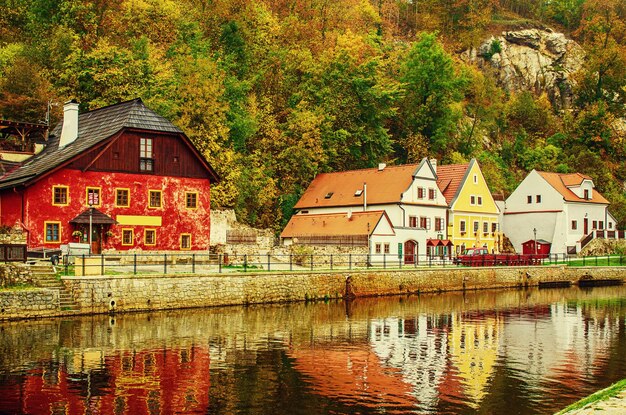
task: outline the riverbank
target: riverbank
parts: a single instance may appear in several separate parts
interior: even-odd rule
[[[626,413],[626,378],[605,389],[599,391],[569,406],[555,415],[589,415],[601,413],[607,415],[621,415]]]
[[[417,294],[435,292],[579,284],[583,282],[611,280],[622,284],[626,278],[626,267],[586,267],[543,266],[539,267],[500,267],[378,270],[299,272],[279,272],[212,274],[81,276],[61,277],[66,291],[70,293],[79,311],[62,310],[57,299],[50,297],[50,293],[59,291],[46,289],[11,291],[0,293],[0,320],[11,320],[44,316],[111,313],[222,306],[274,303],[320,300],[335,298]]]

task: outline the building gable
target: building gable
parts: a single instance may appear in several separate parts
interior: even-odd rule
[[[206,163],[194,153],[193,149],[185,143],[185,137],[181,134],[161,133],[124,129],[121,133],[115,136],[109,141],[98,146],[80,156],[67,166],[85,171],[109,171],[144,174],[151,174],[174,177],[207,178],[215,182],[216,175]],[[152,154],[151,171],[142,170],[140,149],[142,140],[150,140]]]
[[[491,213],[498,214],[499,210],[491,193],[477,161],[472,158],[462,178],[455,195],[450,204],[450,209],[454,211],[478,212],[485,213]]]

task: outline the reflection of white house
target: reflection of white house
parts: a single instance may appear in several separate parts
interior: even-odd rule
[[[542,319],[537,312],[532,310],[528,317],[515,318],[509,317],[505,323],[503,335],[504,353],[509,370],[519,373],[523,381],[529,388],[542,387],[542,383],[547,379],[559,379],[566,382],[565,376],[575,381],[585,377],[581,371],[598,366],[598,360],[605,358],[613,343],[619,342],[618,333],[619,318],[610,318],[604,315],[597,318],[589,318],[580,305],[574,306],[564,302],[552,304]]]
[[[436,411],[440,393],[440,387],[448,364],[447,351],[448,345],[447,340],[448,334],[447,325],[438,324],[436,316],[427,316],[422,314],[410,319],[403,319],[393,318],[373,320],[370,325],[370,341],[372,348],[384,366],[400,370],[404,382],[412,386],[414,395],[419,403],[419,409],[429,412]]]
[[[522,243],[534,239],[541,239],[552,243],[551,253],[580,252],[582,240],[594,230],[607,230],[606,237],[616,237],[615,220],[608,210],[609,202],[597,191],[591,178],[579,173],[567,174],[540,172],[533,169],[506,200],[503,221],[503,231],[510,240],[518,253],[522,251]]]
[[[384,255],[403,258],[405,263],[413,263],[416,255],[425,255],[427,239],[445,239],[447,203],[438,187],[435,168],[426,157],[418,164],[395,166],[386,166],[382,164],[377,168],[331,173],[318,174],[295,206],[297,213],[292,218],[281,236],[284,243],[312,240],[320,241],[327,237],[328,244],[333,244],[332,240],[340,238],[341,231],[328,226],[307,227],[306,233],[289,231],[296,226],[292,222],[301,220],[302,215],[315,216],[318,225],[327,220],[323,215],[334,214],[344,214],[347,221],[356,217],[357,212],[384,212],[392,226],[393,234],[378,235],[378,230],[370,235],[369,252],[372,256],[372,261],[381,261]],[[375,230],[380,221],[370,223],[370,231]]]

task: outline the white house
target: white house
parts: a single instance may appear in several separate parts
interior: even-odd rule
[[[297,227],[291,223],[298,220],[304,215],[315,216],[318,224],[329,220],[322,215],[339,214],[355,217],[358,212],[382,211],[392,226],[393,235],[386,231],[382,236],[382,229],[370,234],[368,248],[374,262],[383,254],[404,258],[404,263],[414,263],[415,259],[426,254],[428,245],[434,240],[444,240],[446,232],[446,200],[437,185],[436,167],[425,157],[419,164],[395,166],[380,165],[376,168],[330,173],[324,173],[317,175],[295,206],[297,212],[292,218],[281,235],[283,243],[293,243],[295,238],[302,241],[313,238],[337,237],[344,232],[331,226],[302,227],[310,234],[299,233],[291,230]],[[374,223],[370,221],[370,226],[373,230]]]
[[[505,234],[509,238],[517,252],[522,252],[522,243],[531,240],[544,240],[551,243],[551,253],[574,253],[579,252],[584,243],[596,236],[599,232],[604,237],[615,237],[616,220],[608,211],[609,202],[597,191],[591,177],[578,173],[566,174],[543,172],[533,170],[527,176],[506,200],[502,226]]]

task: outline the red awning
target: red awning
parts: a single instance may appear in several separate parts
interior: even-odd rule
[[[450,240],[434,239],[427,239],[427,246],[453,246],[453,244]]]

